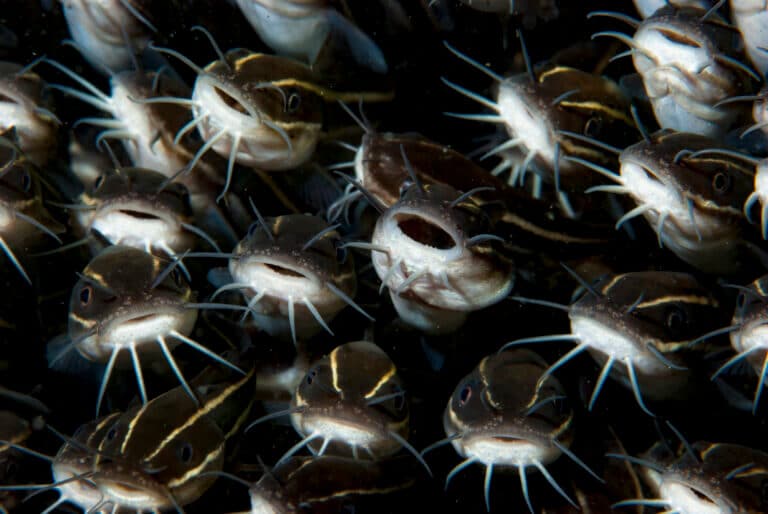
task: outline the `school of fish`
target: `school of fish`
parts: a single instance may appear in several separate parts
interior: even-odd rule
[[[454,512],[505,512],[539,514],[768,514],[768,143],[768,2],[755,0],[122,0],[7,1],[0,15],[0,513],[160,514],[240,514]]]

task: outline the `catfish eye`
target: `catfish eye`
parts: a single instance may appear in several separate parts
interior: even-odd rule
[[[336,258],[337,262],[341,263],[345,263],[348,257],[349,253],[348,249],[340,244],[336,246]]]
[[[602,127],[602,120],[596,117],[592,117],[585,123],[583,131],[584,135],[590,137],[596,137],[600,134]]]
[[[187,188],[183,188],[183,192],[182,190],[180,194],[181,201],[185,207],[190,206],[191,204],[191,196]]]
[[[97,177],[93,185],[94,190],[98,190],[103,184],[105,180],[105,175],[103,174]]]
[[[686,316],[685,311],[678,307],[672,307],[667,314],[666,323],[667,328],[673,333],[677,333],[682,330],[686,322]]]
[[[295,93],[291,93],[287,100],[286,105],[286,109],[288,113],[293,113],[297,111],[301,105],[301,98],[299,94],[294,92]]]
[[[105,436],[107,441],[112,441],[117,435],[117,425],[112,426]]]
[[[723,194],[726,193],[730,190],[732,182],[730,176],[725,173],[720,172],[716,174],[713,178],[712,185],[714,191],[719,194]]]
[[[396,411],[401,412],[403,411],[406,405],[405,396],[405,392],[398,384],[393,384],[392,389],[392,393],[397,395],[393,399],[393,405]]]
[[[189,463],[192,459],[194,452],[191,444],[187,442],[183,442],[185,443],[180,444],[177,450],[177,456],[180,461],[185,464]]]
[[[460,406],[465,406],[472,397],[472,385],[467,383],[462,389],[459,394],[459,402]]]
[[[402,183],[399,189],[399,197],[402,198],[406,193],[413,185],[412,181],[408,179],[407,179],[402,182]]]
[[[30,173],[25,171],[22,176],[21,179],[21,185],[22,189],[24,192],[28,192],[30,190],[31,186],[31,177]]]
[[[248,237],[253,237],[256,233],[261,227],[261,226],[259,221],[255,221],[249,226],[247,234]]]
[[[406,404],[405,401],[405,397],[404,393],[400,392],[402,393],[400,394],[394,398],[394,405],[395,409],[399,412],[402,412],[404,409]]]
[[[178,266],[173,268],[171,272],[171,277],[175,285],[180,288],[184,286],[183,282],[180,270],[179,270]]]
[[[80,301],[82,306],[86,306],[89,305],[92,299],[93,290],[92,286],[86,284],[80,291],[79,295]]]
[[[305,380],[306,380],[307,385],[312,385],[313,382],[317,375],[317,371],[318,370],[314,369],[307,373]]]

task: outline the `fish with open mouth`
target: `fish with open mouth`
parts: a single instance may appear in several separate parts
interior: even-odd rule
[[[79,242],[90,242],[93,249],[101,249],[105,240],[108,244],[129,246],[162,256],[173,258],[195,247],[195,238],[200,237],[216,251],[219,247],[204,231],[194,225],[189,193],[186,187],[179,183],[166,184],[166,176],[152,170],[137,168],[122,168],[104,172],[80,195],[78,203],[68,206],[72,211],[72,219],[75,234],[83,238]]]
[[[344,220],[348,220],[351,203],[365,197],[379,210],[390,208],[401,199],[408,186],[413,184],[413,176],[423,184],[437,184],[450,187],[470,195],[475,202],[481,204],[485,213],[494,224],[498,234],[509,241],[514,249],[529,253],[557,255],[561,258],[572,258],[581,253],[591,254],[602,245],[607,244],[614,236],[612,227],[599,225],[591,221],[571,220],[549,202],[533,198],[526,192],[510,186],[454,149],[418,135],[376,132],[349,109],[365,133],[358,147],[344,146],[355,153],[353,160],[333,165],[334,169],[354,168],[354,180],[349,180],[343,194],[328,209],[327,218],[335,223],[344,215]]]
[[[408,324],[428,333],[438,334],[450,332],[464,323],[468,313],[494,304],[506,297],[512,289],[515,275],[514,263],[504,252],[504,239],[492,233],[493,227],[483,210],[483,206],[474,200],[471,194],[461,193],[449,186],[438,184],[422,184],[418,182],[407,189],[402,198],[379,217],[369,245],[373,265],[384,287],[389,289],[391,299],[401,319]]]
[[[188,106],[192,112],[192,120],[179,130],[177,138],[196,128],[204,143],[180,174],[194,167],[199,159],[211,150],[228,160],[224,193],[228,190],[235,164],[268,171],[292,170],[310,159],[322,133],[325,102],[344,101],[386,101],[392,98],[392,91],[358,91],[353,83],[334,82],[319,75],[310,67],[290,58],[254,52],[246,49],[236,48],[224,53],[207,30],[199,26],[194,28],[206,34],[219,58],[202,68],[179,52],[168,48],[153,47],[158,51],[174,57],[190,67],[197,74],[191,97],[164,97],[151,100]]]

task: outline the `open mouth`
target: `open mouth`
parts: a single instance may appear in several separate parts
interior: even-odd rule
[[[423,245],[442,250],[447,250],[453,248],[457,245],[454,239],[447,232],[437,225],[417,215],[403,214],[394,216],[398,227],[407,237]]]
[[[305,275],[292,269],[282,266],[274,264],[265,263],[264,266],[271,271],[284,276],[298,278],[304,278]]]
[[[153,313],[142,315],[130,319],[125,321],[124,323],[127,324],[139,324],[153,319],[157,317],[157,315]]]
[[[668,29],[658,28],[657,30],[659,34],[669,41],[675,44],[678,44],[694,48],[701,48],[700,43],[693,39],[688,37],[684,34]]]
[[[184,324],[184,320],[183,316],[158,310],[152,313],[144,313],[129,317],[117,320],[113,325],[110,325],[108,338],[113,345],[137,344],[149,341],[154,341],[158,335],[163,335],[172,330],[177,329]]]
[[[145,211],[141,211],[130,209],[120,209],[118,212],[127,216],[138,219],[147,220],[157,220],[161,221],[162,219],[158,216],[151,213]]]
[[[529,444],[529,442],[523,438],[507,436],[503,437],[499,436],[492,436],[491,439],[495,441],[507,444],[521,444],[519,443]]]
[[[690,488],[690,491],[693,495],[695,497],[700,501],[708,504],[715,505],[716,503],[715,501],[705,494],[693,488]]]
[[[115,500],[121,504],[143,510],[151,510],[164,508],[167,501],[165,497],[150,489],[134,483],[129,479],[125,480],[119,479],[105,478],[97,481],[105,496]]]
[[[250,115],[250,114],[240,101],[222,89],[218,87],[214,86],[213,88],[216,93],[221,100],[230,108],[235,110],[244,115]]]
[[[16,100],[4,94],[0,93],[0,103],[9,103],[16,104],[17,102]]]
[[[369,445],[374,442],[379,438],[376,433],[376,429],[357,420],[350,419],[342,415],[337,417],[331,416],[316,415],[307,418],[304,423],[305,427],[324,435],[335,441],[339,441],[351,445],[364,446]]]
[[[641,165],[637,165],[637,169],[638,173],[643,179],[661,186],[665,185],[658,176],[657,176],[651,171],[646,167]]]
[[[688,484],[673,481],[673,482],[662,485],[662,495],[674,510],[679,512],[703,514],[718,514],[723,512],[716,499],[700,490]]]

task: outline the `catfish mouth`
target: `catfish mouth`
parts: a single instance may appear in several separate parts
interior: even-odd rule
[[[0,91],[0,103],[10,103],[15,104],[19,103],[17,100],[9,96],[8,97],[6,93]]]
[[[125,204],[129,202],[119,202],[123,205],[108,205],[98,211],[91,223],[92,226],[118,224],[124,228],[111,231],[113,232],[125,232],[129,231],[128,226],[138,226],[145,225],[148,227],[157,227],[159,223],[172,230],[174,226],[179,226],[181,222],[174,213],[169,212],[165,210],[161,211],[154,209],[137,208]]]
[[[290,268],[284,266],[268,263],[262,265],[276,274],[294,278],[307,278],[305,275]]]
[[[148,244],[152,246],[160,246],[165,243],[178,252],[177,247],[183,246],[186,236],[183,230],[183,222],[177,213],[167,209],[150,209],[143,205],[138,205],[134,202],[122,202],[118,204],[106,205],[96,213],[90,221],[81,220],[90,230],[96,232],[112,243],[119,243],[142,248]]]
[[[158,337],[164,337],[175,331],[185,333],[190,321],[195,317],[195,311],[191,309],[183,309],[178,305],[162,305],[160,306],[152,306],[132,314],[118,317],[106,326],[107,330],[104,331],[103,339],[113,347],[120,347],[139,344],[152,341],[156,341]]]
[[[709,494],[690,484],[676,481],[672,481],[662,484],[661,488],[662,492],[662,496],[672,509],[682,513],[711,514],[721,514],[730,510],[724,510],[714,494]]]
[[[107,501],[111,501],[122,507],[133,508],[139,511],[145,510],[152,511],[162,510],[173,506],[168,495],[159,484],[155,484],[143,476],[136,477],[127,472],[119,472],[111,473],[107,476],[108,470],[94,474],[94,481]]]
[[[119,323],[121,326],[132,325],[132,326],[141,325],[147,323],[157,322],[164,320],[175,319],[179,307],[174,305],[169,309],[164,309],[163,306],[152,306],[153,310],[141,310],[135,314],[129,315],[120,320]]]
[[[259,285],[261,281],[276,281],[279,283],[286,281],[291,284],[311,282],[321,282],[310,269],[301,265],[301,262],[294,262],[290,255],[283,259],[278,256],[268,256],[261,255],[257,256],[245,257],[242,261],[242,274],[248,278],[243,281],[259,286],[256,289],[265,289]]]
[[[133,209],[119,209],[117,212],[126,216],[137,219],[142,220],[148,220],[165,221],[162,217],[146,211],[141,211]]]
[[[221,88],[216,86],[212,86],[214,91],[217,95],[227,107],[236,111],[245,116],[251,116],[251,115],[241,102],[233,96]]]
[[[528,443],[530,442],[521,437],[512,436],[506,437],[493,435],[488,438],[496,441],[512,444],[521,443]]]
[[[690,492],[694,494],[698,499],[709,504],[715,504],[715,501],[705,494],[693,488],[689,488]]]
[[[658,27],[654,29],[665,39],[671,43],[698,49],[702,48],[702,45],[694,39],[688,37],[683,33],[661,27]]]
[[[244,136],[248,131],[261,129],[262,123],[262,113],[246,100],[236,86],[232,86],[225,77],[218,77],[215,72],[198,76],[192,95],[195,106],[195,116],[207,115],[207,118],[198,125],[201,134],[207,139],[220,130],[224,130],[227,134],[243,133]]]
[[[458,246],[456,240],[441,227],[424,217],[413,214],[396,214],[394,217],[397,226],[405,236],[422,245],[431,247],[440,250],[449,250]]]
[[[328,408],[319,407],[315,408],[306,408],[301,420],[300,425],[310,433],[322,434],[325,438],[355,446],[362,447],[368,446],[390,438],[381,434],[382,430],[375,419],[371,419],[366,413],[357,412],[348,412],[342,408]]]
[[[668,187],[660,178],[647,167],[637,163],[638,168],[644,173],[643,178],[647,181],[657,183],[666,187]]]
[[[146,321],[157,319],[162,316],[154,313],[150,313],[148,314],[140,315],[129,319],[122,322],[122,324],[140,324]]]
[[[314,269],[311,264],[303,265],[300,259],[295,259],[285,251],[285,258],[278,255],[267,255],[246,256],[236,262],[230,264],[230,271],[236,282],[250,285],[250,289],[256,294],[264,295],[269,299],[283,302],[291,298],[295,300],[306,298],[313,302],[320,301],[326,297],[325,288],[325,282],[334,280],[321,269]]]
[[[465,434],[462,438],[454,441],[454,446],[459,445],[463,454],[468,457],[472,457],[482,462],[504,465],[525,466],[535,463],[544,464],[555,460],[561,451],[547,442],[545,437],[536,435],[526,436],[517,430],[513,430],[510,436],[497,431],[487,432],[483,431]]]

